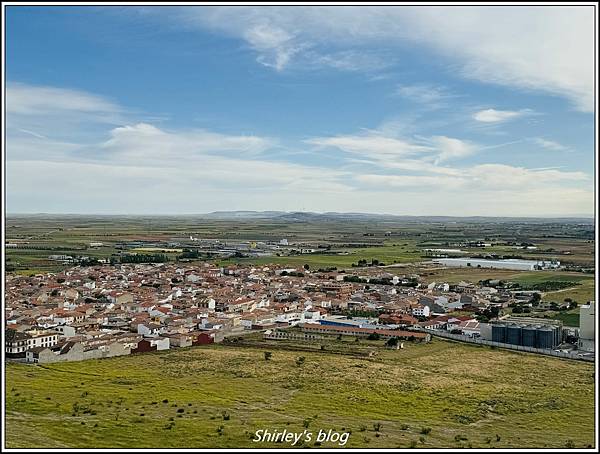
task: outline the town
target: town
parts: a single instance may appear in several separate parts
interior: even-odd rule
[[[396,275],[388,268],[372,267],[355,270],[310,269],[309,265],[298,267],[231,265],[219,267],[207,262],[193,265],[176,263],[102,265],[71,267],[61,272],[26,276],[10,275],[6,283],[6,357],[16,361],[39,363],[93,359],[217,343],[252,333],[261,333],[265,340],[284,339],[303,344],[314,344],[325,338],[348,336],[382,341],[385,346],[405,347],[402,341],[425,342],[436,336],[570,358],[594,361],[594,301],[580,306],[580,328],[564,327],[560,320],[513,315],[507,309],[518,304],[529,315],[539,301],[539,293],[512,288],[500,281],[425,284],[418,274]]]

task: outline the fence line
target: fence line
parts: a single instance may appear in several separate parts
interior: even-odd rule
[[[594,362],[594,356],[578,356],[578,353],[564,352],[559,352],[549,349],[543,349],[512,344],[498,342],[470,337],[465,335],[453,334],[442,331],[434,330],[422,330],[434,336],[470,343],[481,345],[486,345],[495,347],[509,349],[524,352],[534,353],[562,358]]]

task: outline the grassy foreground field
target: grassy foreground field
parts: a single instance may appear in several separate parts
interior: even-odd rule
[[[6,447],[183,447],[286,447],[290,444],[252,443],[254,432],[261,429],[317,432],[321,429],[352,432],[345,447],[416,448],[450,447],[586,447],[594,444],[594,365],[436,340],[428,344],[407,346],[404,350],[387,350],[372,358],[338,356],[328,353],[303,353],[274,350],[271,361],[265,361],[264,350],[220,345],[90,361],[39,366],[8,363],[6,370]],[[296,362],[301,353],[306,359],[301,365]],[[321,447],[337,447],[336,443],[323,443]]]

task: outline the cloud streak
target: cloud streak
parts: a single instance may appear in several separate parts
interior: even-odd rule
[[[517,111],[513,111],[490,109],[484,109],[486,110],[481,110],[473,114],[473,119],[480,122],[487,123],[500,123],[515,119],[532,113],[531,109],[522,109]]]
[[[594,8],[585,6],[487,7],[376,7],[263,7],[259,8],[239,7],[190,8],[177,11],[176,18],[188,25],[214,30],[245,40],[258,55],[259,61],[280,71],[293,64],[295,59],[301,62],[305,50],[310,49],[314,56],[332,47],[348,51],[360,47],[362,54],[372,54],[376,48],[401,49],[407,46],[417,46],[432,52],[459,69],[459,74],[466,79],[553,94],[568,98],[576,109],[592,113],[594,106],[593,59],[594,27]]]

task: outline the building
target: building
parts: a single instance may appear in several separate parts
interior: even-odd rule
[[[434,263],[452,267],[494,268],[497,269],[504,269],[530,271],[542,269],[557,268],[560,266],[560,262],[556,261],[539,261],[515,259],[497,260],[493,260],[473,258],[443,258],[434,260]]]
[[[508,322],[502,322],[489,324],[481,324],[481,337],[486,340],[490,340],[494,342],[516,345],[541,349],[554,349],[561,343],[562,337],[562,326],[559,324],[529,324],[525,321],[520,323]]]
[[[383,339],[387,339],[396,337],[410,339],[423,342],[429,342],[431,338],[431,334],[422,332],[401,330],[375,329],[346,326],[332,326],[310,323],[300,325],[304,333],[314,333],[334,335],[339,335],[367,337],[372,334],[377,334]]]
[[[580,308],[580,326],[578,346],[580,350],[595,352],[595,301],[591,301],[586,305],[582,305]]]
[[[18,332],[9,328],[5,332],[5,352],[7,357],[19,358],[18,357],[24,358],[28,350],[39,347],[51,347],[57,344],[59,335],[59,333],[53,331],[39,330],[33,330],[25,332]]]
[[[427,306],[423,305],[419,305],[419,306],[413,308],[412,311],[412,315],[415,316],[419,317],[420,316],[425,317],[429,317],[430,315],[430,308]]]
[[[8,358],[24,357],[27,350],[27,343],[29,336],[25,333],[21,332],[11,329],[5,329],[5,353]]]

